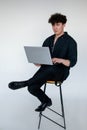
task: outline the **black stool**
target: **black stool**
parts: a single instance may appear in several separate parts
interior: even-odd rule
[[[63,120],[64,125],[62,125],[57,122],[56,122],[50,118],[46,116],[42,113],[42,110],[39,114],[39,120],[38,129],[40,129],[41,120],[42,116],[54,123],[59,126],[65,129],[66,129],[65,116],[64,111],[63,98],[62,94],[62,90],[61,86],[62,82],[58,81],[47,81],[44,86],[44,94],[46,91],[46,87],[47,83],[54,84],[58,87],[59,87],[60,95],[61,109],[61,113],[63,114],[60,114],[52,109],[48,107],[47,108],[51,111],[60,116],[64,119]]]

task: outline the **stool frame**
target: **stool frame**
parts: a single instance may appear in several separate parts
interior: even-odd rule
[[[61,112],[62,114],[59,113],[48,107],[47,108],[51,111],[60,116],[63,118],[63,125],[62,125],[55,121],[50,118],[42,113],[42,110],[39,114],[39,117],[38,130],[40,129],[41,121],[42,116],[47,119],[54,123],[55,124],[65,129],[66,129],[65,115],[64,111],[63,98],[62,94],[62,90],[61,86],[62,82],[58,81],[47,81],[44,85],[44,94],[46,91],[46,87],[47,83],[54,84],[58,87],[59,87],[60,96],[61,108]]]

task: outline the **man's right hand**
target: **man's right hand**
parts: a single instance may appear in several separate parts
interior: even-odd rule
[[[34,64],[35,66],[40,67],[42,65],[38,64]]]

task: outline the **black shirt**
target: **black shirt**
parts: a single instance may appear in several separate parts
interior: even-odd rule
[[[66,31],[63,35],[58,38],[54,46],[54,41],[55,35],[53,35],[47,38],[44,42],[42,46],[45,47],[43,46],[49,47],[52,59],[53,58],[60,58],[70,60],[70,64],[69,68],[74,66],[76,64],[77,60],[77,44],[75,40],[69,35],[68,34]]]
[[[54,46],[54,42],[55,34],[47,38],[44,42],[42,46],[45,47],[49,47],[51,55],[51,58],[60,58],[70,60],[70,65],[69,67],[62,64],[56,64],[57,68],[60,68],[62,74],[63,71],[64,75],[63,80],[64,80],[68,77],[70,68],[72,67],[76,64],[77,60],[77,44],[75,40],[69,35],[68,34],[67,32],[64,32],[64,34],[58,38]]]

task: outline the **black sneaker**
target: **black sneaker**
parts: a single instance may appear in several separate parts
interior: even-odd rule
[[[27,86],[27,81],[13,81],[9,83],[8,86],[9,88],[14,90],[17,89],[22,88]]]
[[[44,111],[49,105],[49,108],[52,104],[52,101],[50,99],[49,101],[45,103],[41,103],[41,105],[36,108],[35,111],[39,112]]]

